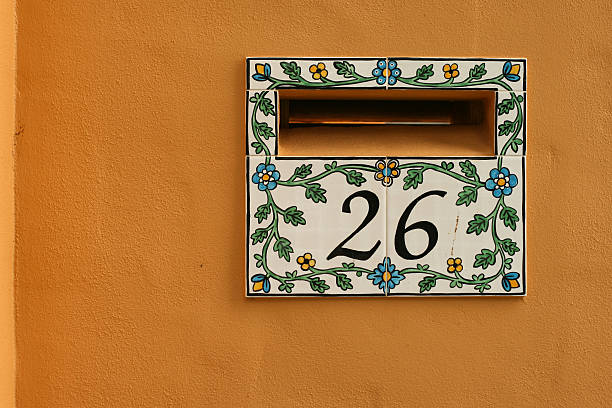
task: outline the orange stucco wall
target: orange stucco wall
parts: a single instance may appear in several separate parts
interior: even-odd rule
[[[19,407],[373,406],[411,405],[416,406],[603,406],[612,399],[610,337],[610,171],[610,2],[512,2],[472,1],[353,2],[177,1],[19,0],[18,5],[18,124],[16,185],[17,203],[17,399]],[[528,296],[524,298],[340,299],[244,299],[244,97],[246,56],[390,56],[524,56],[528,58]]]
[[[7,1],[0,2],[0,198],[0,331],[0,406],[10,408],[15,406],[15,326],[14,303],[14,252],[15,220],[14,189],[14,144],[15,120],[16,26],[15,1]]]

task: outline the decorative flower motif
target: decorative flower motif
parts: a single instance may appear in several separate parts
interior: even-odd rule
[[[310,253],[306,253],[302,256],[297,257],[297,263],[300,264],[302,270],[306,271],[310,268],[315,266],[316,262],[313,258],[312,260],[312,256]]]
[[[502,285],[503,289],[507,292],[514,288],[518,288],[520,285],[518,281],[518,279],[520,275],[515,272],[511,272],[507,274],[502,278]]]
[[[325,69],[326,67],[324,63],[321,62],[316,65],[311,65],[309,69],[309,70],[312,74],[313,79],[318,80],[327,77],[328,73],[329,72]]]
[[[503,195],[510,195],[514,187],[518,184],[518,180],[516,175],[510,174],[508,168],[504,167],[500,170],[496,169],[492,169],[489,174],[490,174],[490,178],[486,180],[485,187],[486,189],[493,192],[493,196],[497,198],[501,197],[503,193]]]
[[[257,292],[263,290],[263,292],[267,293],[269,292],[271,287],[269,279],[266,275],[261,274],[257,274],[252,277],[251,280],[253,283],[253,291]]]
[[[510,81],[515,82],[520,80],[519,71],[520,73],[520,65],[518,64],[512,64],[511,61],[506,61],[503,66],[502,72],[504,77],[505,78]]]
[[[277,182],[280,178],[280,173],[275,169],[275,165],[271,164],[266,165],[262,163],[257,166],[256,172],[252,175],[252,182],[259,185],[258,186],[259,191],[272,190],[277,187]]]
[[[394,60],[390,60],[388,63],[388,67],[386,60],[378,60],[377,64],[377,68],[373,69],[372,74],[376,79],[377,83],[380,85],[384,84],[388,78],[389,85],[393,85],[397,82],[397,78],[401,75],[401,70],[397,66],[397,62]]]
[[[380,262],[375,270],[367,275],[367,280],[372,280],[374,285],[378,286],[386,295],[392,289],[399,284],[399,282],[405,278],[405,276],[399,273],[394,264],[391,264],[389,257],[385,257],[382,264]]]
[[[463,269],[462,263],[462,259],[460,258],[450,258],[447,260],[448,268],[447,266],[447,271],[451,273],[457,272],[460,273]]]
[[[455,78],[459,75],[458,66],[456,63],[454,63],[450,65],[448,64],[443,65],[444,77],[447,79]]]
[[[375,174],[375,179],[378,181],[382,181],[383,186],[388,186],[392,185],[393,179],[399,177],[400,171],[396,168],[399,166],[399,162],[394,159],[386,161],[382,160],[378,160],[375,165],[378,170]]]
[[[267,81],[271,74],[271,66],[267,63],[263,64],[255,64],[255,69],[256,73],[252,76],[253,79],[257,81]]]

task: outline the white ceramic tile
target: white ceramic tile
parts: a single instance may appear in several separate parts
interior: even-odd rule
[[[278,139],[278,99],[276,91],[247,91],[246,102],[246,132],[247,144],[246,148],[247,155],[273,155],[277,154]]]
[[[396,181],[387,191],[387,254],[395,267],[404,278],[389,295],[525,295],[524,276],[525,243],[524,237],[524,157],[513,156],[486,158],[397,159],[400,173]],[[505,190],[492,187],[501,184],[514,186]],[[499,181],[499,169],[508,176]],[[478,290],[479,284],[486,281],[482,291]],[[504,270],[504,260],[509,264]],[[486,258],[489,263],[481,265]],[[453,264],[448,264],[449,258]]]
[[[374,284],[373,274],[379,263],[383,263],[385,252],[386,189],[375,177],[377,158],[355,158],[347,159],[249,156],[247,160],[247,296],[276,296],[363,295],[384,296],[384,290]],[[340,246],[362,223],[366,223],[350,240]],[[315,264],[301,267],[309,261],[307,253]],[[365,222],[370,211],[371,219]]]
[[[425,58],[396,58],[390,57],[389,63],[397,62],[397,69],[401,71],[401,75],[397,79],[397,83],[389,88],[439,88],[443,89],[456,88],[472,89],[477,88],[492,89],[504,91],[525,91],[525,69],[526,61],[522,59],[478,59],[444,58],[429,59]]]
[[[524,155],[526,150],[526,92],[497,92],[496,105],[496,149],[498,155]]]
[[[385,70],[378,67],[386,66],[386,58],[322,58],[318,59],[304,58],[291,58],[269,58],[247,59],[247,82],[249,90],[287,88],[314,88],[325,89],[353,87],[360,88],[384,88],[386,84]]]

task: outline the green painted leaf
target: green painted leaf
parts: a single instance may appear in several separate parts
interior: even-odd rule
[[[261,102],[259,106],[259,110],[266,116],[272,115],[273,117],[276,113],[275,112],[274,106],[271,99],[264,97]]]
[[[351,280],[347,275],[343,274],[339,274],[337,275],[336,276],[336,285],[344,291],[354,288],[351,282]]]
[[[430,65],[424,65],[418,69],[417,70],[416,75],[417,79],[423,80],[427,80],[429,78],[434,75],[433,68],[433,64],[428,64]]]
[[[436,278],[431,276],[425,276],[418,284],[420,288],[420,293],[427,292],[425,291],[430,291],[436,284]]]
[[[469,159],[465,161],[459,163],[462,173],[463,173],[467,176],[465,177],[471,178],[475,180],[478,180],[477,171],[476,167]]]
[[[262,266],[263,266],[263,259],[261,255],[259,254],[254,254],[254,257],[257,262],[256,265],[257,269],[258,268]]]
[[[350,269],[354,267],[356,265],[353,263],[342,263],[343,268],[348,269]]]
[[[516,153],[519,149],[519,145],[520,145],[523,143],[521,139],[516,138],[512,140],[510,146],[512,150]]]
[[[481,214],[475,214],[474,219],[468,222],[468,227],[467,232],[468,234],[472,233],[476,233],[477,236],[482,233],[487,231],[489,224],[489,219],[485,216]]]
[[[249,100],[252,103],[256,103],[259,99],[259,95],[260,95],[259,93],[255,93],[255,96],[250,97]]]
[[[311,199],[315,203],[321,202],[325,203],[327,200],[325,196],[326,190],[322,188],[320,184],[316,183],[311,183],[306,185],[305,195],[307,199]]]
[[[290,254],[293,253],[293,248],[291,247],[291,243],[287,238],[281,237],[273,244],[273,250],[278,253],[279,258],[284,258],[288,263],[290,260]]]
[[[472,186],[464,186],[463,191],[459,192],[458,197],[456,204],[458,206],[465,204],[466,207],[477,200],[477,188]]]
[[[499,132],[499,136],[509,135],[512,131],[514,126],[514,122],[506,120],[506,121],[498,126]]]
[[[283,69],[283,72],[287,75],[288,75],[290,79],[294,80],[298,80],[300,77],[301,73],[301,69],[298,64],[294,61],[290,61],[292,62],[281,62],[280,64]]]
[[[267,218],[271,211],[270,205],[266,203],[259,206],[254,216],[258,221],[258,223],[260,223]]]
[[[441,167],[446,170],[452,170],[454,166],[455,165],[451,162],[442,161],[441,163]]]
[[[300,210],[295,206],[291,206],[284,211],[283,218],[286,223],[291,224],[295,226],[302,225],[306,225],[306,220],[302,216],[304,212]]]
[[[517,215],[517,210],[511,207],[504,206],[500,212],[500,218],[504,223],[505,227],[510,227],[514,232],[516,229],[516,224],[519,220],[519,217]]]
[[[462,282],[461,282],[457,280],[452,280],[454,281],[450,281],[450,288],[456,288],[454,287],[461,288],[462,288],[463,285]]]
[[[256,130],[260,136],[267,140],[268,139],[275,136],[273,129],[266,123],[264,122],[256,122],[255,125],[255,129],[253,130]]]
[[[333,162],[329,164],[325,164],[324,167],[327,171],[335,169],[337,166],[337,161],[331,161]]]
[[[481,267],[485,269],[489,266],[494,265],[496,260],[495,253],[492,251],[488,249],[483,249],[480,254],[475,255],[475,260],[474,267]]]
[[[469,74],[470,72],[470,77],[474,79],[481,79],[487,72],[485,67],[485,63],[480,63],[482,64],[476,65],[470,69]]]
[[[284,291],[288,293],[291,293],[294,286],[295,286],[293,283],[289,282],[284,282],[286,283],[282,283],[279,287],[279,291]]]
[[[310,281],[310,286],[312,290],[321,293],[323,293],[330,288],[325,282],[325,281],[317,277],[312,277]]]
[[[355,78],[355,66],[352,64],[346,61],[337,61],[333,64],[337,71],[338,75],[342,75],[346,78]]]
[[[299,167],[298,167],[294,170],[294,174],[295,178],[305,178],[312,173],[312,164],[303,164]]]
[[[508,114],[509,112],[513,110],[515,106],[514,101],[513,99],[509,98],[510,99],[505,99],[500,102],[497,107],[498,107],[498,115]]]
[[[419,184],[423,183],[423,169],[409,169],[407,172],[407,176],[403,179],[405,183],[403,187],[404,191],[410,188],[416,189]]]
[[[512,258],[506,258],[504,262],[504,268],[510,270],[512,267]]]
[[[251,234],[252,244],[254,245],[258,243],[262,242],[267,238],[268,234],[268,230],[264,228],[257,228],[253,234]]]
[[[256,154],[257,154],[261,153],[264,149],[264,144],[257,141],[256,141],[252,143],[251,142],[251,146],[255,149]]]
[[[475,285],[474,289],[480,291],[478,292],[482,293],[486,290],[487,290],[491,289],[491,285],[490,285],[486,283],[482,283],[482,284]]]
[[[285,273],[288,278],[296,278],[297,274],[297,270],[293,270],[295,271],[288,271]]]
[[[364,178],[362,173],[355,170],[349,170],[346,174],[346,178],[348,183],[356,186],[359,186],[367,180]]]
[[[421,272],[426,273],[429,269],[429,265],[427,264],[423,265],[419,264],[417,264],[417,270],[419,270]]]
[[[509,238],[507,238],[501,241],[501,243],[502,250],[503,250],[511,256],[513,256],[515,253],[520,251],[516,243]]]

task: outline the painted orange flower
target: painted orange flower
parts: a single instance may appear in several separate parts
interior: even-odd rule
[[[455,78],[459,75],[458,66],[456,63],[454,63],[450,65],[448,64],[443,65],[444,77],[447,79]]]

